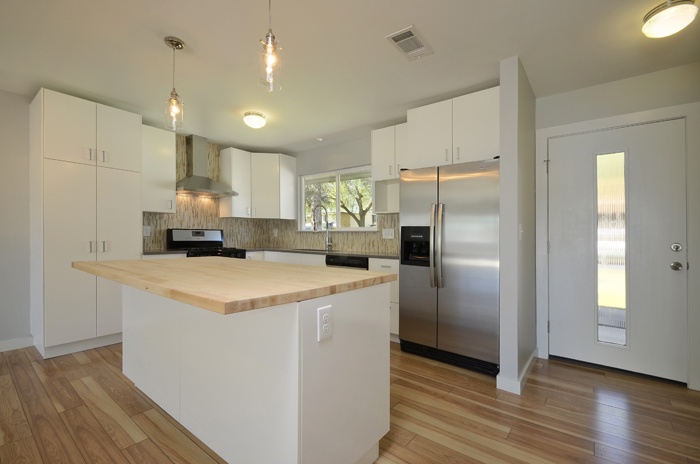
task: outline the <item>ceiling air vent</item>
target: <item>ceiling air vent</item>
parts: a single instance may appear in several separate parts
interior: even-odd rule
[[[410,26],[385,37],[395,45],[408,60],[414,60],[433,53],[432,51],[418,35],[413,26]]]

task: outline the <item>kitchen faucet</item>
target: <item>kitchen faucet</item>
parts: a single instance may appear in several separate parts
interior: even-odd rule
[[[316,212],[319,211],[319,213],[325,212],[326,219],[325,240],[325,251],[329,251],[332,250],[332,240],[329,235],[329,231],[328,210],[323,206],[321,205],[316,207],[313,211],[314,229],[316,231],[317,222],[316,221]],[[322,214],[318,214],[321,220],[320,220],[318,225],[322,225]]]

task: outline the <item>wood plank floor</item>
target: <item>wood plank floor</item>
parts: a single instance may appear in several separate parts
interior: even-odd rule
[[[493,378],[404,353],[393,343],[391,349],[391,430],[380,442],[379,464],[506,463],[700,463],[700,394],[677,384],[615,371],[553,360],[538,360],[521,397],[497,390]],[[153,403],[121,374],[121,344],[44,360],[33,347],[0,353],[0,463],[220,463],[225,462]]]

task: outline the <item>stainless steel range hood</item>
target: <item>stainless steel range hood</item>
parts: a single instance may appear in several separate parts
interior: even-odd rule
[[[176,185],[176,192],[179,194],[189,194],[219,198],[223,197],[238,196],[238,193],[234,191],[228,186],[218,182],[208,177],[208,142],[206,138],[194,135],[186,136],[186,177],[178,181]]]

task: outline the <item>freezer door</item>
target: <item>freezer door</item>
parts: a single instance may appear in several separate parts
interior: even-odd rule
[[[399,273],[401,277],[400,292],[399,333],[400,339],[435,348],[437,344],[437,288],[431,288],[429,268],[424,266],[400,265]]]
[[[497,364],[499,363],[499,164],[496,160],[468,163],[441,167],[439,171],[439,202],[443,205],[442,234],[436,237],[436,242],[442,240],[442,266],[441,273],[442,287],[438,291],[438,336],[437,347],[442,350]],[[401,312],[405,301],[401,294]],[[402,287],[405,281],[402,273]]]
[[[406,170],[401,172],[400,177],[400,216],[399,220],[401,226],[430,226],[430,218],[431,204],[437,203],[437,168],[424,168],[422,169]]]

